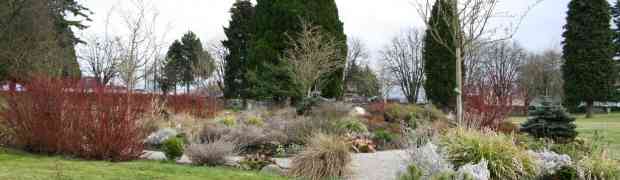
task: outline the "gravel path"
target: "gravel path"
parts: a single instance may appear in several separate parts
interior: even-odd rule
[[[398,173],[403,171],[407,167],[406,160],[408,156],[407,151],[401,150],[396,150],[392,151],[383,151],[375,153],[352,154],[351,173],[349,180],[396,180]],[[163,153],[154,151],[146,151],[144,157],[142,158],[154,160],[161,160],[165,159],[165,155]],[[291,159],[289,158],[273,158],[279,166],[285,168],[289,168]],[[177,162],[182,164],[186,163],[190,163],[186,156]],[[233,162],[240,160],[241,157],[229,157],[229,161]]]
[[[352,166],[351,164],[352,176],[348,179],[353,180],[393,180],[397,179],[398,173],[403,171],[407,166],[406,160],[408,156],[407,152],[403,150],[396,150],[392,151],[384,151],[375,153],[365,154],[354,154],[353,157]]]

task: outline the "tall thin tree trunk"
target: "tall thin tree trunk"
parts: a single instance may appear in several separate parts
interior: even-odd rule
[[[463,99],[463,95],[462,70],[461,61],[462,63],[461,48],[457,46],[456,51],[456,71],[457,91],[458,89],[457,96],[457,110],[456,114],[457,116],[457,121],[460,125],[463,121],[463,104],[464,106]]]
[[[586,104],[586,118],[588,119],[593,118],[593,117],[594,101],[587,101]]]

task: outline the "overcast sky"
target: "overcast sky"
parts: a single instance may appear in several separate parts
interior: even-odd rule
[[[372,53],[374,62],[377,58],[376,53],[395,36],[404,30],[415,27],[423,28],[412,0],[336,0],[339,10],[340,18],[344,23],[345,33],[350,37],[356,37],[361,39],[365,42]],[[181,37],[183,33],[189,30],[194,31],[204,41],[221,40],[225,38],[222,27],[227,26],[230,19],[229,9],[235,0],[144,0],[150,3],[159,13],[157,30],[161,33],[167,32],[165,38],[168,43],[177,38]],[[560,48],[562,27],[565,23],[565,15],[569,0],[545,0],[530,11],[514,38],[528,49],[534,51],[540,51],[546,48]],[[111,9],[122,9],[127,7],[127,0],[83,0],[85,5],[95,13],[92,17],[93,22],[88,23],[92,26],[87,30],[78,34],[84,35],[103,32],[106,16]],[[499,11],[514,14],[521,14],[536,0],[500,0]],[[112,18],[110,24],[115,25],[121,24],[118,19]],[[118,27],[114,27],[109,31],[116,31]]]

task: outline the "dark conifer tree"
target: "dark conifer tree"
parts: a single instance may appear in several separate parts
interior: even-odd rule
[[[296,0],[258,0],[256,7],[256,17],[255,21],[256,33],[252,40],[250,70],[246,76],[250,86],[252,96],[258,98],[266,99],[283,100],[289,97],[299,97],[302,93],[295,85],[290,76],[289,63],[281,60],[282,55],[290,46],[286,35],[296,35],[300,30],[301,21],[306,21],[318,27],[322,30],[342,42],[342,57],[334,61],[342,61],[343,67],[345,62],[347,49],[346,42],[346,36],[343,31],[343,24],[339,19],[337,6],[333,0],[318,0],[314,1]],[[328,84],[322,90],[324,96],[331,97],[340,97],[343,93],[343,75],[342,69],[328,76]]]
[[[428,100],[437,106],[445,110],[454,110],[456,107],[456,100],[457,92],[454,90],[457,88],[456,73],[456,57],[454,53],[458,43],[454,41],[454,28],[450,22],[455,18],[454,8],[451,6],[450,1],[444,0],[439,0],[434,3],[429,21],[429,26],[425,34],[423,58],[425,62],[425,71],[426,79],[424,87]]]
[[[224,77],[224,96],[227,98],[248,98],[245,92],[247,88],[246,72],[248,71],[249,51],[250,46],[249,45],[255,31],[253,23],[254,23],[255,10],[250,1],[246,0],[236,1],[230,11],[232,17],[228,27],[223,29],[228,39],[222,42],[223,46],[227,48],[229,53],[225,58],[226,63]]]
[[[613,85],[616,75],[615,71],[613,57],[615,50],[613,43],[613,32],[610,27],[611,15],[610,6],[607,0],[571,0],[569,4],[569,9],[567,17],[567,23],[564,27],[565,31],[562,35],[565,39],[563,43],[563,52],[565,61],[562,67],[564,82],[564,89],[566,97],[565,101],[567,105],[574,108],[584,102],[586,103],[587,117],[592,117],[593,106],[595,101],[608,101],[613,90]]]
[[[540,138],[547,138],[555,140],[557,142],[570,142],[577,136],[576,125],[574,124],[575,118],[570,116],[561,106],[556,105],[552,104],[552,101],[550,97],[546,97],[542,103],[541,107],[537,107],[529,113],[530,116],[526,122],[522,124],[521,131],[529,134],[535,137]]]

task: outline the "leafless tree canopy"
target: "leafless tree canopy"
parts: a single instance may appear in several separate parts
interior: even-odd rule
[[[214,82],[217,86],[220,91],[223,92],[224,90],[224,76],[226,64],[226,57],[227,57],[229,53],[228,49],[224,47],[222,43],[219,41],[215,41],[217,42],[212,42],[208,43],[207,48],[208,50],[211,54],[212,55],[215,67],[213,76],[212,78]]]
[[[86,39],[87,46],[80,48],[80,59],[87,64],[87,70],[91,73],[99,84],[106,85],[115,78],[118,72],[118,66],[121,60],[120,53],[120,42],[117,40],[110,39],[106,37],[100,37],[94,36]]]
[[[335,38],[331,37],[326,34],[322,33],[318,27],[314,26],[307,22],[302,21],[302,31],[294,39],[291,35],[289,38],[291,48],[286,51],[283,59],[290,63],[293,79],[302,87],[300,88],[307,96],[311,96],[313,90],[320,89],[323,83],[322,80],[326,74],[333,73],[343,65],[333,60],[338,58],[339,54],[339,46]]]
[[[156,21],[158,16],[158,12],[152,8],[150,4],[143,0],[132,0],[131,3],[133,6],[132,8],[119,11],[123,19],[123,24],[126,31],[126,35],[120,37],[121,51],[121,61],[119,65],[119,79],[126,85],[128,89],[134,89],[138,81],[146,77],[147,68],[147,64],[155,59],[161,49],[161,46],[157,40],[155,29]]]
[[[525,103],[528,104],[535,98],[541,96],[551,96],[557,98],[563,97],[563,82],[561,70],[562,58],[562,54],[556,50],[549,49],[540,54],[531,54],[520,68],[520,74],[519,81]]]
[[[402,91],[410,103],[416,103],[419,96],[421,88],[424,82],[424,63],[422,53],[423,55],[423,34],[418,31],[419,30],[412,29],[393,39],[391,43],[381,52],[383,61],[384,61],[386,70],[392,75],[395,81],[395,84],[401,87]]]

